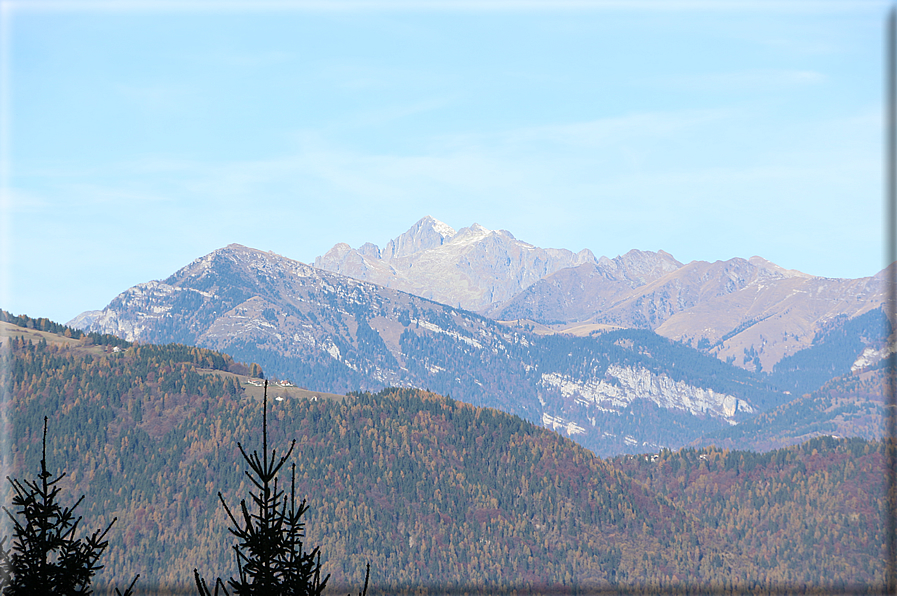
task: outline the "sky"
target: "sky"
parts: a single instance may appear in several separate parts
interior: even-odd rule
[[[457,229],[477,223],[541,247],[583,249],[612,258],[633,249],[667,251],[683,263],[759,255],[782,266],[825,277],[857,278],[876,274],[883,264],[883,38],[887,1],[749,1],[407,1],[255,2],[192,1],[0,2],[0,309],[66,322],[85,310],[102,309],[119,293],[139,283],[166,277],[195,259],[234,242],[309,263],[338,243],[384,245],[427,214]]]

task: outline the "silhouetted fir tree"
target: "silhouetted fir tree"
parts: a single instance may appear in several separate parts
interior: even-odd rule
[[[98,530],[84,539],[75,537],[82,516],[75,519],[73,511],[83,501],[84,495],[70,508],[60,506],[56,500],[60,490],[57,485],[66,474],[55,477],[47,470],[46,451],[47,417],[44,417],[41,468],[37,481],[20,482],[7,477],[15,492],[12,501],[13,506],[18,508],[15,515],[2,507],[14,524],[14,537],[11,549],[6,546],[7,536],[0,540],[0,592],[4,596],[48,594],[63,596],[92,594],[91,580],[97,571],[103,568],[98,562],[109,542],[105,538],[117,517],[103,530]],[[118,596],[130,596],[139,573],[122,595],[116,587]]]
[[[227,584],[236,596],[316,596],[322,593],[330,576],[320,579],[320,555],[318,546],[308,553],[303,550],[304,524],[300,518],[308,509],[305,499],[297,505],[295,491],[295,465],[293,466],[289,498],[278,486],[277,475],[295,447],[295,439],[285,456],[277,458],[275,449],[268,456],[267,433],[267,382],[266,380],[263,404],[263,451],[261,458],[256,450],[248,456],[239,442],[238,446],[251,471],[244,472],[259,492],[250,494],[255,509],[251,513],[245,499],[241,500],[239,519],[228,506],[220,491],[218,497],[234,526],[228,530],[240,540],[234,547],[238,568],[239,576],[228,580]],[[228,588],[220,578],[215,581],[213,593],[195,568],[194,577],[200,596],[224,595],[229,596]]]

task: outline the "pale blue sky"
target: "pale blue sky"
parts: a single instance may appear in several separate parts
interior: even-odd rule
[[[458,229],[476,222],[534,244],[614,257],[633,248],[668,251],[682,262],[762,256],[785,267],[830,277],[863,277],[882,268],[883,33],[887,2],[583,2],[279,2],[262,4],[211,2],[2,2],[2,281],[0,308],[65,322],[84,310],[98,309],[133,284],[165,277],[194,259],[234,241],[309,263],[338,242],[383,244],[429,214]]]

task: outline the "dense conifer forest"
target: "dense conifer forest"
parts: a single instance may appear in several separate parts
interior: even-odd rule
[[[488,593],[639,586],[650,592],[663,587],[711,587],[720,591],[775,590],[779,587],[876,590],[884,575],[883,444],[861,439],[823,439],[767,453],[691,449],[603,460],[568,439],[497,410],[475,407],[422,390],[393,388],[376,393],[352,393],[340,399],[287,397],[269,402],[268,443],[283,451],[295,439],[296,491],[310,506],[305,516],[307,544],[319,547],[330,594],[358,593],[371,563],[371,594],[450,590]],[[73,499],[86,495],[79,508],[88,527],[105,527],[117,516],[95,585],[125,585],[139,572],[138,593],[169,587],[192,593],[194,568],[225,578],[236,572],[226,518],[216,493],[232,504],[245,497],[249,487],[238,441],[249,451],[261,448],[262,405],[246,384],[250,367],[217,352],[179,345],[141,345],[76,334],[47,324],[8,319],[0,372],[8,445],[4,467],[14,479],[40,469],[43,418],[49,417],[46,456],[50,466],[67,474],[60,486]]]

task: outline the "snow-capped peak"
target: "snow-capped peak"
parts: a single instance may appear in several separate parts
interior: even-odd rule
[[[433,230],[439,234],[444,238],[450,238],[456,234],[455,230],[448,225],[430,216],[427,216],[420,221],[427,221]]]

